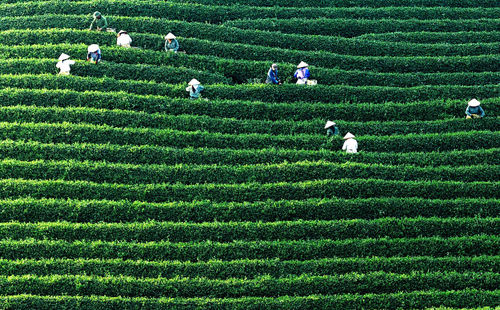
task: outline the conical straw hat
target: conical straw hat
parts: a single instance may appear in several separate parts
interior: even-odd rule
[[[198,80],[194,79],[193,79],[187,84],[191,86],[195,85],[199,85],[200,83]]]
[[[298,68],[308,67],[308,64],[302,61],[301,61],[297,67]]]
[[[96,44],[91,44],[90,46],[89,44],[88,51],[89,53],[96,52],[97,52],[97,51],[99,48],[100,47]]]
[[[355,137],[352,133],[348,132],[344,137],[343,139],[346,139],[355,138]]]
[[[480,105],[480,103],[477,99],[473,99],[469,101],[468,104],[471,107],[476,107]]]
[[[70,58],[70,56],[64,53],[63,53],[59,56],[60,57],[57,59],[61,61],[66,60]]]
[[[332,121],[329,121],[329,119],[326,123],[324,128],[326,129],[335,125],[336,125],[336,123]]]
[[[171,39],[169,40],[176,39],[176,36],[172,33],[168,33],[165,38],[166,39]]]

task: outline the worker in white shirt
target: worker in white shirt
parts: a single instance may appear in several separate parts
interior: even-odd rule
[[[59,61],[56,65],[56,67],[60,69],[59,75],[70,75],[71,65],[75,64],[75,61],[68,59],[71,57],[63,52],[59,57],[58,59]]]
[[[123,47],[130,48],[131,46],[132,40],[131,38],[126,31],[122,30],[117,34],[117,45]]]
[[[345,150],[347,154],[348,153],[357,153],[358,145],[357,141],[353,138],[355,138],[355,136],[349,132],[344,136],[344,138],[342,139],[346,140],[343,145],[342,150]]]

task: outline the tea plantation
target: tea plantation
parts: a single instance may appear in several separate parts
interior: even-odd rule
[[[471,309],[500,307],[500,17],[499,0],[75,0],[0,0],[0,309],[409,309],[422,308]],[[100,11],[113,29],[129,31],[134,49],[116,46],[116,32],[88,31],[94,11]],[[292,75],[300,61],[307,61],[315,86],[296,85]],[[481,119],[465,119],[466,104],[473,98],[478,98],[487,115]],[[57,59],[64,52],[76,61],[69,76],[58,75]],[[191,101],[185,86],[194,77],[206,87],[201,99]],[[348,132],[355,134],[360,147],[357,155],[342,152],[343,136]],[[100,64],[86,63],[87,45],[99,43],[103,58]],[[170,32],[177,36],[182,53],[165,52],[164,37]],[[263,84],[272,63],[277,63],[283,85]],[[341,136],[327,138],[324,126],[327,120],[336,121]]]

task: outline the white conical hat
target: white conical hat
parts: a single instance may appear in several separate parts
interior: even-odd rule
[[[96,44],[92,44],[88,46],[88,51],[89,53],[96,52],[98,49],[99,51],[99,46]]]
[[[123,30],[120,30],[118,33],[118,35],[121,35],[123,33],[128,34],[127,31]]]
[[[335,125],[336,125],[336,123],[332,121],[329,121],[329,119],[326,123],[324,128],[326,129]]]
[[[346,139],[355,138],[355,137],[352,133],[348,132],[344,137],[343,139]]]
[[[297,67],[298,68],[308,67],[308,64],[302,61],[301,61]]]
[[[70,58],[70,56],[64,53],[63,53],[59,56],[60,57],[57,59],[61,61],[66,60]]]
[[[477,99],[473,99],[469,101],[468,104],[471,107],[476,107],[480,105],[480,103]]]
[[[195,85],[199,85],[200,83],[198,80],[194,79],[193,79],[187,84],[191,86]]]
[[[165,37],[165,39],[176,39],[176,36],[172,33],[168,33]]]

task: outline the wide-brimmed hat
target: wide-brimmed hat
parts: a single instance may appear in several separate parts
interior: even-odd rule
[[[276,64],[272,64],[271,68],[272,66],[272,68],[276,68],[279,66]]]
[[[88,46],[88,52],[90,53],[97,52],[99,50],[99,46],[96,44],[92,44]]]
[[[165,37],[165,39],[169,39],[173,40],[171,39],[176,39],[176,36],[172,33],[168,33]]]
[[[59,56],[60,57],[57,59],[61,61],[66,60],[70,58],[70,56],[64,53],[63,53]]]
[[[355,137],[352,133],[348,132],[344,137],[343,139],[346,139],[355,138]]]
[[[297,67],[298,68],[302,68],[310,66],[306,63],[302,61],[301,61]]]
[[[194,79],[193,79],[187,84],[191,86],[197,85],[201,84],[200,83],[198,80]]]
[[[480,105],[480,103],[477,99],[473,99],[468,102],[468,106],[472,107],[476,107]]]
[[[326,129],[335,125],[336,125],[336,123],[332,121],[329,121],[329,119],[326,123],[324,128]]]
[[[100,12],[97,11],[93,13],[93,17],[96,18],[102,15]]]
[[[121,30],[118,32],[118,36],[122,34],[128,34],[127,31],[123,30]]]

